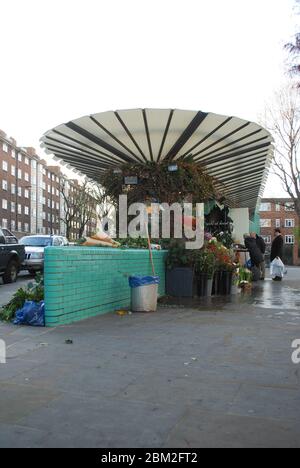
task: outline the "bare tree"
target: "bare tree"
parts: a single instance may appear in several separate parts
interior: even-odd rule
[[[285,45],[285,49],[288,51],[290,60],[289,61],[289,70],[292,76],[299,76],[300,74],[300,33],[296,33],[296,34],[293,41],[286,44]],[[300,0],[295,0],[296,4],[297,13],[299,14],[299,12]],[[299,88],[300,87],[300,83],[298,83]]]
[[[61,179],[61,183],[60,190],[62,194],[63,198],[63,216],[60,220],[66,225],[66,236],[69,240],[71,237],[71,233],[74,221],[75,221],[78,214],[76,201],[74,195],[70,189],[70,183],[65,179]]]
[[[105,222],[109,219],[113,222],[113,214],[116,208],[107,194],[102,186],[96,183],[93,186],[93,196],[97,203],[97,215],[103,229],[105,228]]]
[[[272,134],[275,140],[275,153],[273,163],[273,170],[275,175],[280,179],[283,188],[292,200],[295,206],[295,210],[300,217],[300,152],[299,148],[300,140],[300,89],[291,85],[277,94],[275,102],[266,112],[266,125]]]
[[[64,180],[61,183],[61,192],[63,196],[64,206],[64,214],[61,219],[64,223],[66,227],[66,236],[69,240],[72,236],[72,231],[74,228],[74,223],[78,223],[78,235],[80,239],[83,236],[86,226],[96,214],[96,201],[93,196],[92,188],[87,178],[82,184],[75,182]]]
[[[90,184],[87,179],[86,179],[82,185],[81,184],[77,192],[76,202],[78,211],[79,234],[79,238],[82,238],[86,227],[96,213],[96,201],[93,196],[93,192]]]

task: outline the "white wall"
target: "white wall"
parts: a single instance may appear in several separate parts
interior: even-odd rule
[[[230,217],[233,221],[233,239],[238,243],[244,243],[244,239],[243,236],[245,233],[249,233],[249,209],[247,208],[237,208],[233,209],[230,209],[229,214]]]

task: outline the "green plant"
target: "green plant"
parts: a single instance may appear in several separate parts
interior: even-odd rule
[[[194,267],[193,250],[186,250],[184,241],[175,239],[173,239],[169,244],[168,255],[167,253],[166,264],[167,268],[171,270],[172,269],[178,267]]]
[[[240,267],[237,271],[237,280],[236,282],[238,286],[243,286],[243,285],[251,283],[252,281],[253,275],[252,277],[252,272],[246,268],[242,267]]]
[[[207,275],[210,280],[211,279],[213,278],[215,270],[216,270],[216,258],[213,252],[209,251],[206,247],[198,251],[195,251],[194,257],[195,265],[195,269],[196,273],[208,274]]]
[[[44,286],[43,277],[39,274],[37,274],[35,281],[28,284],[26,288],[19,288],[13,296],[9,303],[3,307],[0,311],[0,320],[5,321],[11,321],[15,316],[16,311],[24,306],[25,300],[39,302],[44,299]]]

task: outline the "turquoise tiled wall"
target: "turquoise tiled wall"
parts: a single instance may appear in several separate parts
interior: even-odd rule
[[[45,312],[46,326],[55,326],[69,323],[112,311],[121,307],[126,307],[130,305],[130,289],[128,283],[128,279],[124,274],[152,275],[152,271],[148,251],[146,250],[96,248],[82,247],[51,247],[45,249]],[[160,278],[159,295],[165,295],[165,261],[166,251],[153,251],[153,256],[156,273]]]

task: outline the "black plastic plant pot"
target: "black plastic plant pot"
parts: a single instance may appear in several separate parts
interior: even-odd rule
[[[212,294],[214,295],[218,295],[222,294],[222,272],[218,270],[217,270],[214,275],[213,282]]]
[[[208,276],[208,275],[204,273],[201,273],[197,275],[197,294],[200,298],[201,297],[207,296]]]
[[[171,270],[166,269],[166,294],[170,296],[177,297],[194,297],[195,293],[195,285],[194,272],[192,268],[178,267]]]
[[[223,270],[225,271],[222,271],[221,290],[220,294],[225,295],[229,295],[231,294],[232,280],[232,272]]]

